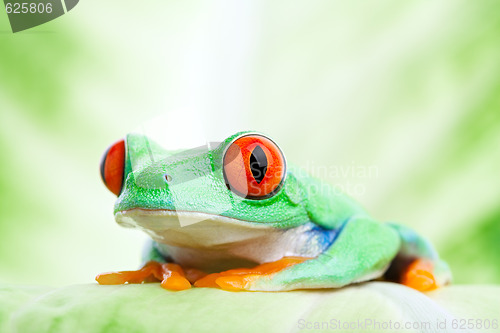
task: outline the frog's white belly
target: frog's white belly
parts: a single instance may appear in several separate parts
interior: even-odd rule
[[[334,236],[335,231],[326,232],[317,230],[311,222],[298,227],[287,229],[280,229],[261,223],[243,221],[227,217],[202,213],[162,210],[153,210],[133,209],[116,213],[115,218],[118,223],[124,226],[142,229],[159,244],[158,248],[164,255],[172,258],[176,263],[209,271],[215,271],[237,267],[251,266],[256,264],[274,261],[286,256],[316,257],[325,250]]]

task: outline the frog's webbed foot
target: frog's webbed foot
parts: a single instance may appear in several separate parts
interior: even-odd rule
[[[289,267],[303,262],[312,258],[296,257],[286,257],[273,262],[262,264],[252,268],[242,268],[229,270],[218,273],[213,273],[197,280],[193,285],[197,287],[207,287],[218,288],[229,291],[252,290],[252,283],[259,279],[271,279],[273,275]]]
[[[186,277],[186,273],[179,265],[172,263],[164,263],[164,264],[154,261],[149,261],[141,269],[134,271],[122,271],[99,274],[96,278],[97,282],[102,285],[132,284],[161,281],[161,288],[172,290],[183,290],[191,288],[191,284],[188,278],[194,280],[200,277],[195,271],[188,271],[188,277]]]
[[[432,290],[443,286],[451,282],[452,275],[449,267],[444,261],[440,259],[432,244],[426,239],[407,227],[392,223],[387,224],[398,233],[401,243],[400,249],[397,255],[392,261],[391,265],[384,276],[390,281],[398,282],[402,284],[422,292]]]
[[[433,261],[421,258],[415,260],[409,264],[407,268],[402,272],[401,277],[401,282],[402,284],[417,290],[420,291],[429,291],[438,288],[438,286],[434,272],[434,266]]]

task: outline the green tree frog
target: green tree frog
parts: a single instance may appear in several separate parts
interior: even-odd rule
[[[117,284],[159,281],[164,289],[183,290],[193,287],[213,287],[234,291],[281,291],[316,288],[338,288],[351,284],[374,279],[382,279],[401,283],[421,291],[431,290],[450,282],[451,275],[447,264],[441,260],[429,242],[410,229],[401,225],[376,221],[354,200],[299,168],[287,163],[283,152],[271,138],[256,132],[239,132],[220,142],[187,150],[173,151],[167,150],[146,135],[133,133],[112,145],[104,154],[101,164],[101,176],[108,189],[118,196],[114,209],[115,221],[122,226],[141,229],[151,237],[144,254],[144,265],[140,270],[104,273],[95,277],[99,284]]]

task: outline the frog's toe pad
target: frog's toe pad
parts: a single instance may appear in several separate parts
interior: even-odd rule
[[[402,276],[401,283],[407,286],[420,291],[429,291],[437,288],[436,279],[433,273],[433,264],[431,261],[423,259],[417,259],[411,263],[405,271]]]
[[[231,291],[249,290],[249,288],[252,282],[260,278],[260,275],[248,274],[249,275],[231,276],[223,276],[216,279],[215,282],[221,289]]]
[[[177,291],[189,289],[191,288],[191,284],[185,277],[181,276],[170,276],[164,279],[163,279],[161,283],[161,287],[165,289]]]
[[[251,283],[264,276],[269,276],[269,274],[257,274],[253,273],[241,274],[230,274],[226,272],[222,272],[220,273],[216,273],[210,274],[196,281],[194,284],[195,287],[210,288],[219,288],[224,290],[233,291],[250,290]]]

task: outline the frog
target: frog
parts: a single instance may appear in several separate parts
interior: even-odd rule
[[[240,131],[221,141],[183,150],[169,150],[143,133],[130,133],[109,147],[103,155],[100,168],[102,181],[117,198],[114,207],[114,219],[120,226],[142,230],[149,236],[142,258],[142,266],[137,270],[107,272],[96,276],[97,283],[105,285],[157,282],[166,290],[179,291],[193,288],[217,288],[228,291],[254,291],[269,292],[308,289],[333,289],[373,280],[395,282],[423,292],[433,290],[451,282],[451,271],[428,240],[400,223],[377,221],[355,200],[331,184],[314,176],[302,168],[288,163],[282,150],[268,135],[255,131]]]

